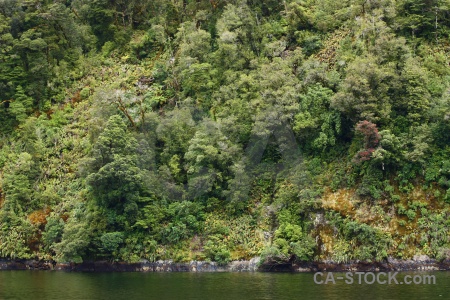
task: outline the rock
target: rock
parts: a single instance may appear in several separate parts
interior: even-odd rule
[[[0,259],[0,270],[51,270],[85,272],[253,272],[257,271],[280,272],[305,272],[328,271],[342,272],[355,271],[375,272],[382,271],[410,271],[419,270],[423,271],[446,270],[450,270],[450,260],[437,261],[425,255],[418,255],[410,260],[401,260],[390,257],[385,261],[381,262],[375,262],[353,261],[346,263],[340,263],[328,260],[317,262],[301,262],[291,263],[267,262],[260,266],[260,257],[255,257],[248,261],[233,261],[226,265],[219,265],[215,262],[197,261],[192,261],[188,263],[176,263],[171,260],[161,260],[154,262],[150,262],[147,260],[141,260],[137,263],[133,263],[102,261],[88,261],[80,264],[70,263],[58,263],[51,261],[25,260],[15,260]]]
[[[414,261],[419,262],[427,262],[431,260],[430,257],[429,257],[426,255],[415,255],[413,258]]]

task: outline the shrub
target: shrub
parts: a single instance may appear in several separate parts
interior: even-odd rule
[[[102,244],[102,248],[106,251],[110,253],[114,253],[118,248],[119,246],[123,241],[123,233],[119,232],[110,232],[102,235],[100,239]]]
[[[218,263],[220,265],[224,265],[230,262],[231,260],[231,254],[224,243],[222,238],[218,236],[211,236],[209,240],[205,243],[204,247],[204,252],[207,258]]]
[[[282,256],[286,257],[290,257],[294,256],[296,260],[303,261],[310,260],[313,256],[316,245],[314,239],[307,235],[302,232],[302,228],[298,225],[286,223],[281,225],[275,232],[274,244],[281,252]]]

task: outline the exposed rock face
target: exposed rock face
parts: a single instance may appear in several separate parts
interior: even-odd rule
[[[380,262],[372,262],[355,261],[347,263],[338,263],[330,261],[298,264],[293,264],[290,271],[299,272],[314,272],[319,271],[340,272],[344,272],[351,271],[349,272],[360,271],[367,272],[390,271],[406,271],[429,270],[427,271],[436,270],[450,270],[450,260],[438,261],[430,258],[427,256],[424,255],[420,256],[416,256],[411,260],[400,260],[389,257],[386,261]]]
[[[0,270],[52,270],[71,271],[94,272],[252,272],[258,270],[259,258],[254,258],[249,261],[234,261],[226,265],[219,265],[215,262],[193,261],[186,263],[176,263],[170,260],[151,262],[143,260],[137,263],[113,262],[106,261],[84,262],[80,264],[70,263],[61,263],[47,262],[32,260],[19,260],[15,261],[9,260],[0,260]]]
[[[388,271],[441,270],[450,270],[450,260],[437,261],[426,256],[416,256],[411,260],[400,260],[389,258],[385,261],[372,263],[358,261],[346,263],[338,263],[330,261],[318,262],[310,262],[291,264],[292,263],[278,264],[264,264],[259,266],[260,259],[258,257],[254,258],[249,261],[233,261],[226,265],[219,265],[214,262],[192,261],[188,263],[177,263],[170,260],[151,262],[144,260],[137,263],[113,262],[106,261],[84,262],[80,264],[70,263],[56,263],[49,261],[23,260],[14,261],[8,260],[0,260],[0,270],[53,270],[87,272],[253,272],[257,271],[274,272],[306,272],[327,271],[332,272],[363,271],[367,272]]]
[[[0,270],[53,270],[54,268],[54,262],[49,261],[27,260],[14,260],[0,259]]]

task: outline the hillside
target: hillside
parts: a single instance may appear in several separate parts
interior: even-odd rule
[[[314,0],[261,1],[243,0],[68,1],[0,0],[0,258],[78,262],[94,260],[127,261],[170,259],[177,261],[209,260],[221,263],[260,256],[267,262],[322,261],[382,261],[390,257],[405,259],[422,254],[441,260],[450,257],[450,3],[446,0],[350,0],[346,1]]]

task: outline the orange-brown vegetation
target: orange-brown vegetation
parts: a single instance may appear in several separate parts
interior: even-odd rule
[[[42,227],[46,225],[47,221],[46,217],[50,214],[51,210],[49,207],[43,209],[37,210],[28,215],[28,218],[32,224],[39,225],[37,226]]]

